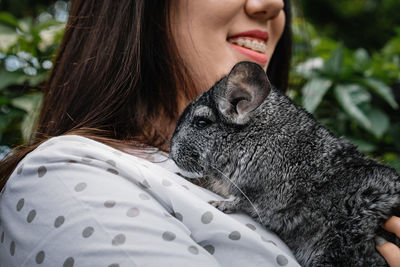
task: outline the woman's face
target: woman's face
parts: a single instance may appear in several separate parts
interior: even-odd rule
[[[266,70],[270,59],[279,40],[284,30],[285,16],[283,9],[284,5],[283,0],[175,0],[176,4],[171,7],[171,20],[173,36],[176,42],[178,50],[185,63],[195,75],[195,82],[200,81],[199,87],[203,90],[207,89],[227,73],[238,61],[252,61],[258,63]]]

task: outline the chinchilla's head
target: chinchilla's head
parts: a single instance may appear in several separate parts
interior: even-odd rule
[[[199,176],[214,174],[213,170],[226,168],[229,164],[234,165],[234,158],[240,157],[239,152],[242,142],[246,137],[246,127],[254,122],[254,117],[259,111],[259,107],[269,95],[271,87],[265,72],[259,65],[249,62],[239,62],[233,68],[228,75],[215,84],[211,89],[201,95],[187,106],[179,120],[171,141],[170,153],[172,158],[182,170]]]

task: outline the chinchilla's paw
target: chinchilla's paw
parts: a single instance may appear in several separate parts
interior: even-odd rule
[[[237,198],[233,196],[232,195],[229,199],[223,200],[215,200],[209,201],[209,205],[210,204],[223,212],[228,214],[231,213],[232,213],[238,210],[238,206],[239,198]]]
[[[229,214],[229,213],[233,213],[235,210],[235,208],[231,201],[209,201],[209,205],[210,204],[223,212]]]

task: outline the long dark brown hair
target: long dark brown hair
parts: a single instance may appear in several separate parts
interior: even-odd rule
[[[43,88],[44,98],[36,128],[29,143],[16,148],[0,163],[0,187],[1,189],[20,160],[44,141],[51,137],[68,134],[78,134],[118,148],[123,146],[141,143],[167,150],[167,139],[166,132],[171,132],[179,115],[179,100],[190,100],[198,94],[193,77],[185,66],[177,51],[170,28],[170,6],[174,0],[74,0],[71,5],[70,14],[63,39],[60,45],[50,77]],[[291,54],[291,23],[290,0],[285,0],[286,22],[284,32],[271,59],[268,69],[269,78],[274,85],[283,90],[287,88]]]

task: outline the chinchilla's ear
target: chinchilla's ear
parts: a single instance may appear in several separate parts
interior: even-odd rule
[[[246,61],[237,63],[226,77],[226,86],[219,87],[216,92],[216,102],[219,110],[223,116],[231,122],[237,124],[245,124],[249,119],[249,114],[254,110],[261,105],[261,104],[269,94],[271,86],[265,72],[258,64]]]

